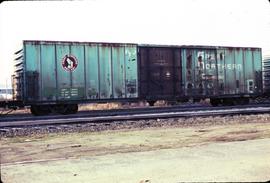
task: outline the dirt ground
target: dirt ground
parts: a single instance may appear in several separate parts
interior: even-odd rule
[[[257,121],[249,124],[237,123],[233,123],[213,125],[207,123],[201,125],[181,127],[154,127],[142,129],[130,129],[96,132],[68,133],[46,134],[23,137],[5,138],[1,138],[0,147],[2,170],[2,179],[3,183],[28,182],[98,182],[102,183],[107,182],[133,182],[137,183],[142,182],[170,182],[193,181],[263,181],[270,180],[270,122],[263,122]]]

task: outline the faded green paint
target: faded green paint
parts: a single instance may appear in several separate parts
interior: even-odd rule
[[[204,96],[209,96],[229,95],[240,94],[246,94],[258,92],[262,92],[261,71],[262,66],[261,59],[261,49],[241,48],[232,48],[226,47],[214,49],[201,48],[194,47],[192,48],[186,48],[182,49],[182,68],[184,69],[182,74],[183,80],[182,86],[185,87],[185,96],[197,96],[195,95]]]
[[[194,50],[193,57],[193,67],[195,72],[194,79],[195,83],[194,84],[195,95],[203,95],[205,90],[204,89],[205,80],[204,77],[205,70],[203,66],[203,65],[205,62],[205,52],[202,50]]]
[[[57,44],[56,47],[56,61],[55,59],[57,70],[57,82],[58,90],[57,94],[58,96],[58,100],[70,100],[71,98],[72,97],[65,95],[65,96],[61,93],[63,93],[62,89],[67,88],[71,88],[71,73],[64,70],[64,69],[62,66],[62,61],[65,56],[65,55],[69,55],[70,52],[68,44]]]
[[[255,83],[254,88],[256,93],[261,92],[262,92],[262,86],[263,88],[262,83],[262,62],[258,62],[261,60],[262,60],[262,56],[260,50],[257,49],[253,51],[253,58],[255,74],[254,76],[255,78]]]
[[[24,56],[26,60],[25,59],[26,66],[26,70],[29,71],[39,71],[39,62],[38,62],[40,58],[39,59],[40,51],[39,45],[33,44],[26,44],[24,50],[25,48],[25,54]]]
[[[100,85],[100,97],[101,99],[105,99],[112,98],[112,83],[111,64],[111,47],[105,46],[101,46],[103,47],[99,47],[99,67],[100,71],[99,75]]]
[[[42,93],[43,95],[42,94],[43,98],[42,96],[43,99],[41,99],[45,101],[48,100],[56,100],[56,97],[57,91],[56,87],[43,87]]]
[[[125,81],[126,89],[126,96],[129,98],[134,98],[138,97],[138,80],[137,61],[137,48],[134,46],[126,46],[125,49],[125,62],[126,68],[125,66],[126,83]]]
[[[236,88],[236,93],[244,93],[245,91],[245,86],[243,67],[244,64],[243,59],[243,50],[241,49],[237,49],[239,50],[235,50],[235,63],[237,67],[237,69],[235,71]]]
[[[125,88],[125,49],[124,47],[113,47],[112,50],[112,59],[113,67],[112,65],[113,71],[113,94],[114,98],[125,98],[125,93],[126,95]]]
[[[90,45],[86,45],[85,48],[86,63],[85,67],[86,71],[86,89],[87,99],[98,99],[99,97],[99,69],[98,45],[94,44]]]
[[[54,101],[106,99],[133,98],[138,97],[138,86],[137,55],[137,45],[125,44],[95,43],[51,42],[47,41],[24,41],[24,56],[27,76],[32,77],[31,84],[29,78],[26,79],[33,91],[28,91],[27,86],[25,92],[32,93],[36,91],[39,94],[32,95],[28,95],[28,101]],[[76,62],[75,64],[71,58],[75,58]],[[67,62],[63,62],[63,60],[68,60]]]
[[[86,98],[85,91],[85,78],[84,65],[85,61],[84,56],[84,45],[76,44],[72,44],[70,47],[70,54],[76,57],[78,64],[75,70],[71,72],[70,71],[71,76],[71,84],[72,88],[77,88],[79,92],[77,93],[78,95],[75,94],[71,95],[71,98],[73,98],[77,100],[85,99]],[[68,72],[70,72],[69,71],[65,71]]]
[[[225,85],[224,83],[225,94],[235,94],[236,85],[235,74],[235,69],[231,67],[234,65],[234,50],[230,49],[226,49],[225,52],[225,66],[224,64],[225,72]]]
[[[204,84],[205,94],[208,95],[216,95],[217,93],[217,86],[218,88],[217,81],[217,69],[216,50],[206,50],[204,58],[205,62],[204,63],[204,69],[205,75],[204,73],[203,79],[205,80]]]
[[[218,73],[217,71],[218,85],[218,95],[222,95],[226,93],[224,93],[225,85],[225,71],[226,73],[225,67],[223,67],[225,64],[225,53],[224,49],[218,49],[217,52],[217,65]]]
[[[39,89],[41,85],[40,75],[40,61],[39,63],[40,57],[40,46],[36,44],[27,44],[26,46],[25,44],[24,58],[24,62],[26,66],[25,73],[25,78],[24,96],[27,96],[26,100],[29,101],[31,101],[40,100],[41,96],[41,90]]]
[[[251,85],[254,85],[254,66],[252,53],[250,49],[245,49],[244,52],[244,67],[245,83],[245,93],[253,93],[253,89],[251,89],[255,87]]]
[[[41,51],[40,56],[41,54],[41,58],[40,62],[42,62],[41,73],[41,79],[42,83],[41,88],[41,96],[42,96],[41,100],[55,100],[57,96],[56,95],[57,91],[56,86],[56,80],[55,57],[55,49],[54,45],[49,45],[51,44],[47,45],[41,45]]]

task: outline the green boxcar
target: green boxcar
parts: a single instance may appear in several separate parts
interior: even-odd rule
[[[23,100],[27,103],[33,103],[37,102],[46,103],[57,103],[67,101],[102,101],[124,99],[134,99],[138,97],[137,44],[95,43],[65,42],[41,41],[23,41],[24,80],[23,85]]]
[[[182,50],[182,68],[184,69],[182,75],[182,84],[185,88],[184,96],[196,97],[201,98],[229,96],[234,97],[248,95],[258,95],[262,93],[262,67],[261,48],[246,48],[232,47],[190,46],[185,46]]]

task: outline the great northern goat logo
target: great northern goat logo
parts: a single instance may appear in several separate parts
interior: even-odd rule
[[[62,67],[67,71],[73,71],[77,68],[78,64],[77,58],[75,56],[71,55],[65,55],[63,59],[62,60]]]

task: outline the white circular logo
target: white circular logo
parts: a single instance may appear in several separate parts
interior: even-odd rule
[[[78,62],[76,57],[72,55],[65,55],[63,59],[62,60],[62,66],[66,71],[70,71],[70,72],[74,71],[77,67],[78,66]]]

